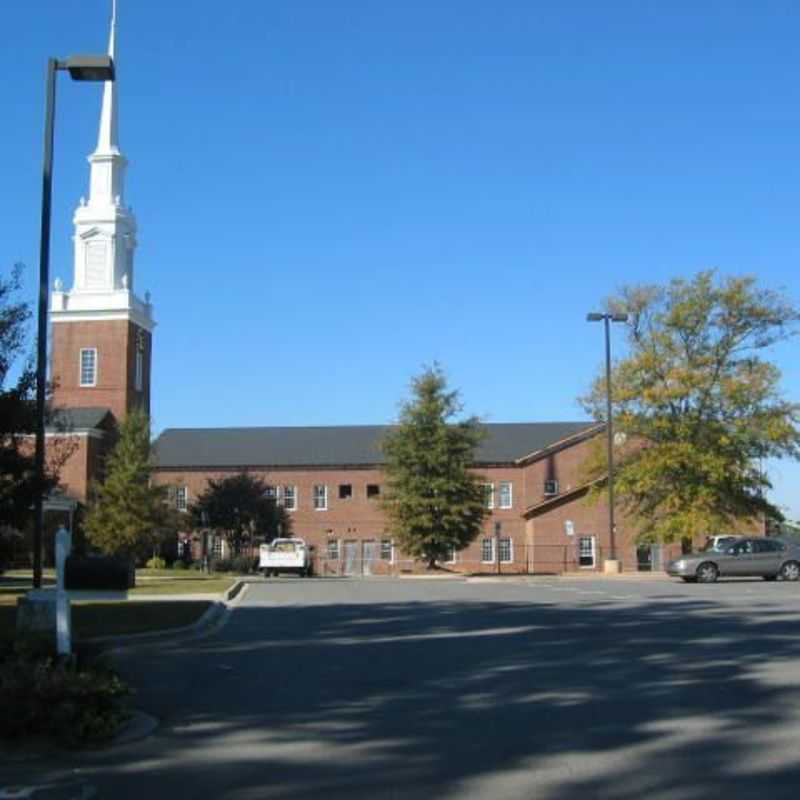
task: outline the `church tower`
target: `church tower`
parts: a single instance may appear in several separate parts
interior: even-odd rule
[[[89,157],[90,177],[88,201],[82,197],[74,215],[74,269],[72,287],[66,290],[60,279],[56,280],[51,297],[53,406],[61,408],[108,408],[118,420],[135,406],[150,413],[150,390],[152,335],[155,324],[148,292],[141,301],[134,292],[134,259],[137,242],[136,222],[131,208],[125,205],[124,183],[127,161],[118,147],[117,82],[109,81],[104,84],[97,148]],[[108,52],[115,60],[116,4],[114,0]]]

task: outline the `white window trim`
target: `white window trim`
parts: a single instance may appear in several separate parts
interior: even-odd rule
[[[457,563],[458,552],[455,547],[452,547],[450,551],[452,556],[443,562],[446,564],[453,564]]]
[[[554,497],[558,495],[560,489],[558,480],[554,479],[549,479],[544,482],[544,496],[549,497]],[[552,484],[552,491],[547,491],[548,487],[548,484]]]
[[[299,502],[299,494],[298,489],[296,485],[289,485],[287,486],[283,486],[281,487],[283,498],[283,506],[285,510],[289,512],[293,512],[297,510]],[[286,496],[285,491],[287,487],[293,489],[293,497],[294,503],[292,507],[286,506]]]
[[[500,559],[500,564],[509,564],[514,563],[514,544],[513,537],[508,536],[498,538],[498,555],[501,551],[499,545],[501,540],[508,540],[509,544],[509,559]]]
[[[482,538],[481,543],[481,564],[492,564],[496,563],[496,539],[493,537],[489,537],[487,536]],[[491,558],[486,560],[483,556],[483,542],[488,540],[491,544]]]
[[[79,365],[79,387],[97,387],[98,369],[98,353],[97,348],[80,348]],[[94,381],[91,383],[83,383],[83,354],[86,352],[91,352],[94,354],[93,359],[93,373]]]
[[[327,484],[321,485],[315,483],[313,491],[313,506],[315,511],[328,511],[328,488]],[[323,490],[323,506],[317,506],[317,490],[320,486]]]
[[[340,560],[341,556],[341,544],[339,539],[332,539],[330,538],[326,540],[326,547],[325,552],[326,556],[326,560]],[[336,547],[336,555],[331,557],[330,550],[330,544],[335,541]]]
[[[579,569],[595,569],[597,565],[597,541],[595,536],[591,535],[583,535],[585,536],[578,535],[578,563]],[[591,543],[592,565],[581,565],[580,562],[581,553],[580,544],[581,540],[590,540]]]
[[[508,485],[508,493],[509,501],[507,505],[502,505],[503,492],[498,487],[498,501],[501,505],[497,506],[501,509],[509,509],[513,508],[513,481],[499,481],[499,487],[504,485]]]
[[[177,511],[184,513],[188,513],[189,501],[189,490],[188,486],[185,485],[181,486],[176,486],[175,501],[175,507]],[[180,507],[178,499],[182,490],[184,494],[184,506]]]
[[[484,503],[486,508],[491,510],[495,508],[495,488],[493,483],[486,482],[481,485],[484,487]],[[486,491],[488,487],[491,491]]]

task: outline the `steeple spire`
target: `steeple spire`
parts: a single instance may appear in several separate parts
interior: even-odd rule
[[[115,81],[106,81],[104,85],[103,98],[97,149],[95,151],[95,155],[116,155],[120,153],[118,145],[117,114],[117,93]],[[108,53],[116,63],[115,45],[116,23],[116,0],[112,0],[112,11],[108,49]]]

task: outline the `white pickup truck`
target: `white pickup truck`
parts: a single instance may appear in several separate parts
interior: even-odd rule
[[[293,538],[279,538],[268,544],[261,544],[259,550],[259,569],[263,575],[277,575],[281,572],[292,572],[304,576],[310,576],[312,572],[311,550],[303,539]]]

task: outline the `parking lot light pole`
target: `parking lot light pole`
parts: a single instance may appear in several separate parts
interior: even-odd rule
[[[36,411],[35,466],[34,528],[33,545],[33,586],[37,589],[42,587],[42,548],[44,513],[45,457],[45,416],[47,353],[47,323],[53,156],[56,77],[57,71],[68,71],[74,81],[114,81],[114,62],[109,55],[71,56],[64,61],[53,58],[48,59],[46,79],[46,101],[41,218],[39,291],[38,300]]]
[[[608,503],[609,527],[609,561],[616,561],[615,525],[614,508],[614,474],[613,451],[613,427],[612,404],[611,377],[610,322],[628,322],[628,315],[621,313],[616,314],[593,312],[587,315],[587,321],[594,322],[603,321],[605,330],[606,387],[607,435]]]

